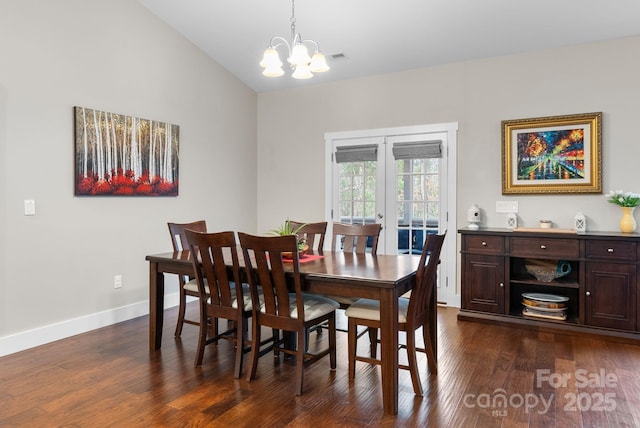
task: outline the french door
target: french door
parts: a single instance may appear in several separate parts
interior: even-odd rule
[[[356,223],[360,224],[381,223],[382,229],[378,245],[378,253],[391,254],[420,253],[427,234],[448,231],[447,241],[441,257],[438,291],[438,300],[452,306],[460,306],[460,296],[456,289],[456,239],[455,221],[449,227],[449,218],[455,219],[455,140],[457,124],[434,125],[383,129],[326,134],[325,139],[330,162],[327,171],[327,218],[329,222]]]

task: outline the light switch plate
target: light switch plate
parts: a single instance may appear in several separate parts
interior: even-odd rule
[[[35,209],[35,200],[24,200],[24,215],[27,216],[31,216],[36,214]]]
[[[518,211],[518,202],[516,201],[496,201],[496,212],[499,213],[517,213]]]

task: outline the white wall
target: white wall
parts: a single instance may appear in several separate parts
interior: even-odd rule
[[[495,214],[495,201],[500,200],[518,200],[521,226],[536,227],[540,218],[553,219],[555,227],[570,228],[576,212],[581,211],[586,215],[589,230],[617,230],[620,212],[601,195],[534,195],[502,196],[501,191],[501,120],[603,111],[603,184],[605,193],[610,189],[640,192],[640,147],[635,126],[638,122],[640,91],[640,38],[635,37],[595,44],[480,60],[283,91],[260,93],[258,99],[258,230],[267,230],[288,217],[303,220],[322,219],[324,211],[324,162],[324,133],[355,130],[450,122],[458,122],[458,227],[466,226],[466,211],[471,204],[478,203],[486,217],[483,226],[504,227],[504,214]]]
[[[0,0],[0,348],[3,337],[133,305],[148,309],[148,273],[147,254],[171,250],[166,221],[187,221],[205,218],[211,230],[256,230],[256,94],[133,0]],[[74,197],[74,164],[73,105],[179,124],[180,128],[180,195],[166,198]],[[23,199],[36,199],[37,216],[23,216]],[[113,275],[123,274],[123,288],[114,291]]]

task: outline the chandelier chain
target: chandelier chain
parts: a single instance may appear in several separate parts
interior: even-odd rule
[[[295,7],[295,0],[292,0],[292,14],[290,19],[291,27],[291,39],[292,43],[295,43],[296,32],[296,28]]]

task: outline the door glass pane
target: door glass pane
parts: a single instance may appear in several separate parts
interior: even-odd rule
[[[376,188],[376,176],[377,170],[375,161],[360,161],[340,163],[339,178],[340,187],[339,192],[339,204],[340,210],[339,217],[339,221],[343,223],[370,224],[375,222],[375,218],[376,208],[375,204]]]
[[[364,184],[364,175],[354,175],[353,178],[353,185],[351,189],[352,195],[352,201],[363,201],[365,193]]]
[[[366,223],[367,223],[371,222],[368,220],[373,219],[373,222],[375,222],[376,204],[374,201],[366,201],[364,204],[364,209],[365,207],[364,213],[366,221]]]
[[[416,173],[420,173],[424,172],[424,160],[422,159],[414,159],[410,161],[412,162],[413,170],[412,172]]]
[[[341,219],[344,218],[348,218],[350,217],[352,212],[353,212],[352,201],[351,199],[343,201],[340,201],[340,210],[339,215]]]
[[[433,159],[396,160],[397,180],[397,192],[398,198],[396,202],[397,210],[398,240],[398,252],[419,254],[422,250],[427,233],[438,233],[439,205],[439,158]]]
[[[350,221],[351,220],[352,224],[354,222],[358,222],[358,219],[360,219],[364,218],[364,203],[360,201],[354,201],[353,205],[352,203],[353,209]]]

